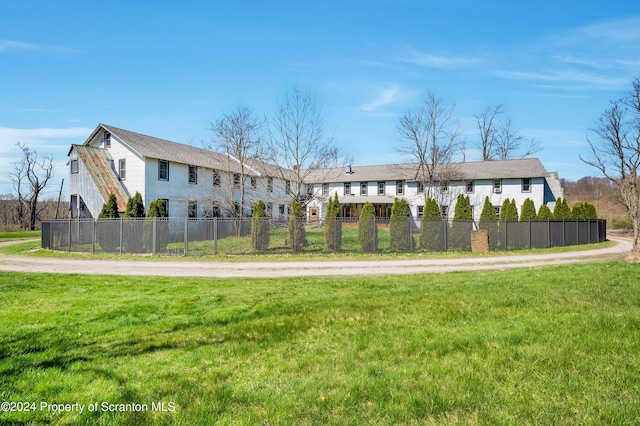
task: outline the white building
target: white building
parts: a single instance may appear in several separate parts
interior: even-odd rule
[[[286,216],[291,199],[285,192],[288,186],[282,178],[287,176],[288,171],[265,163],[249,162],[242,167],[235,157],[136,133],[106,125],[100,124],[82,145],[72,145],[69,152],[71,217],[98,217],[102,207],[112,193],[117,197],[119,212],[124,212],[128,198],[139,192],[146,208],[156,199],[164,200],[170,217],[204,217],[231,216],[235,211],[249,216],[253,203],[260,199],[267,205],[268,212],[274,217]]]
[[[170,217],[197,217],[230,216],[234,211],[249,215],[253,204],[259,200],[265,202],[269,214],[276,219],[286,218],[292,198],[291,187],[294,172],[262,162],[252,162],[241,167],[240,161],[230,155],[217,153],[100,124],[82,145],[73,145],[69,151],[70,185],[72,217],[96,217],[111,193],[116,195],[120,213],[125,210],[127,199],[137,192],[141,194],[146,208],[155,199],[165,200]],[[310,222],[319,222],[324,216],[327,199],[337,193],[341,204],[343,217],[357,217],[366,202],[374,203],[377,217],[389,217],[394,198],[405,198],[410,205],[412,217],[417,220],[421,218],[427,194],[436,199],[445,217],[452,219],[457,196],[461,193],[470,197],[474,219],[478,220],[487,195],[498,213],[503,201],[507,198],[514,200],[519,210],[526,198],[532,199],[537,209],[544,203],[553,209],[556,200],[563,196],[557,173],[548,173],[538,158],[528,159],[458,163],[441,166],[436,172],[441,178],[430,186],[420,176],[420,168],[415,164],[362,166],[316,170],[305,173],[306,179],[303,190],[307,197],[307,217]]]
[[[518,211],[527,198],[533,200],[537,210],[542,204],[546,204],[553,210],[556,200],[563,196],[557,173],[549,173],[537,158],[527,159],[457,163],[444,165],[435,174],[447,177],[434,182],[430,187],[421,177],[420,168],[417,164],[366,166],[354,166],[318,171],[309,177],[309,183],[313,197],[309,204],[308,211],[323,218],[326,201],[337,193],[341,204],[343,217],[358,217],[362,208],[367,201],[373,203],[378,217],[389,217],[394,198],[403,198],[408,201],[413,219],[421,219],[427,195],[437,200],[444,218],[452,219],[458,194],[469,196],[473,211],[473,220],[479,220],[487,195],[499,215],[502,203],[506,199],[515,200]]]

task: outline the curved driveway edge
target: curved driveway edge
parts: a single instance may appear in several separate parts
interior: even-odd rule
[[[488,270],[503,270],[513,268],[532,267],[616,259],[625,257],[631,249],[631,241],[619,238],[609,238],[614,242],[610,247],[571,252],[460,258],[364,261],[330,261],[270,262],[221,262],[157,261],[151,262],[123,260],[80,259],[58,258],[40,258],[21,256],[8,256],[0,255],[0,271],[95,274],[114,275],[183,277],[192,276],[219,278],[237,277],[258,278],[305,276],[393,275],[401,274],[440,273],[455,271]]]

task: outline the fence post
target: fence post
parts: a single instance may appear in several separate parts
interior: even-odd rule
[[[214,233],[213,231],[214,237],[214,256],[217,255],[218,247],[218,218],[216,217],[214,217]]]
[[[188,250],[188,218],[185,217],[184,222],[184,256],[187,256]]]
[[[68,235],[68,251],[71,252],[71,246],[72,228],[72,219],[70,218],[69,217]]]
[[[156,248],[156,232],[157,228],[156,224],[157,218],[155,215],[152,220],[152,237],[151,235],[152,241],[152,254],[154,254],[155,255],[157,251]]]
[[[123,237],[123,219],[124,218],[120,217],[120,239],[119,250],[119,254],[122,255]]]
[[[565,219],[563,219],[562,222],[562,227],[563,243],[562,247],[566,247],[566,230]]]
[[[587,219],[588,229],[587,227],[588,233],[588,243],[590,244],[592,243],[591,236],[591,231],[590,220],[589,218]]]
[[[92,222],[92,254],[95,254],[95,250],[96,234],[96,227],[97,219],[94,219]]]
[[[551,246],[551,231],[550,218],[547,219],[548,224],[547,229],[547,248],[550,248]]]
[[[576,244],[574,245],[578,245],[580,241],[579,238],[579,221],[580,220],[576,219]]]
[[[444,251],[447,252],[448,250],[448,223],[447,219],[443,219],[442,223],[442,227],[444,230]]]
[[[531,249],[532,247],[532,239],[531,235],[532,231],[531,220],[529,217],[529,225],[528,242],[528,248]]]

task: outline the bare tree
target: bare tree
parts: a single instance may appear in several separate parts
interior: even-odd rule
[[[459,124],[454,115],[455,106],[446,104],[432,93],[428,93],[421,106],[412,110],[407,110],[398,122],[397,127],[402,142],[396,149],[416,162],[418,167],[415,178],[424,186],[426,197],[432,197],[433,187],[435,182],[445,183],[454,178],[455,172],[450,166],[453,156],[463,144],[463,139]]]
[[[488,107],[481,113],[475,116],[478,129],[479,141],[476,145],[480,152],[482,161],[501,160],[516,158],[524,158],[533,155],[541,150],[540,142],[532,138],[527,138],[519,133],[513,126],[510,117],[502,120],[498,117],[504,113],[503,106],[499,105],[494,107]]]
[[[580,156],[581,160],[597,169],[618,187],[623,203],[627,207],[634,234],[632,252],[636,253],[640,252],[638,241],[640,230],[640,180],[638,174],[638,170],[640,166],[640,78],[632,82],[633,89],[627,96],[612,102],[610,107],[601,116],[592,132],[596,138],[586,137],[592,152],[592,159],[585,159]]]
[[[24,144],[18,143],[17,146],[22,150],[22,158],[13,163],[14,169],[10,174],[18,197],[17,212],[17,217],[23,227],[34,230],[41,211],[44,207],[38,205],[38,200],[40,195],[46,186],[53,174],[53,160],[51,156],[45,157],[39,162],[38,157],[36,152],[31,150]]]
[[[270,161],[280,166],[280,178],[284,181],[293,181],[290,187],[290,193],[293,198],[302,202],[306,201],[306,194],[302,194],[302,186],[307,176],[317,171],[337,162],[338,150],[334,142],[333,136],[328,134],[324,126],[324,114],[315,97],[309,90],[301,90],[297,86],[287,91],[283,99],[279,102],[270,122],[269,131],[270,138],[269,143]]]
[[[248,199],[247,179],[252,175],[255,180],[255,173],[250,173],[251,165],[263,158],[263,132],[264,120],[256,118],[252,109],[243,105],[238,105],[234,111],[227,113],[211,124],[210,128],[214,134],[212,140],[204,144],[206,148],[226,155],[226,172],[229,178],[225,185],[225,201],[234,216],[243,216],[246,212],[246,203],[253,201]],[[222,182],[216,187],[223,187]]]
[[[503,113],[502,104],[495,107],[487,107],[482,113],[475,115],[480,140],[477,146],[481,153],[482,161],[489,161],[493,159],[496,146],[497,120],[497,116]]]

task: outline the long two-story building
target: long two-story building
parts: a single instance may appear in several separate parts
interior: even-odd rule
[[[139,192],[146,208],[154,199],[164,200],[170,217],[208,217],[250,215],[253,204],[259,200],[265,202],[269,215],[275,219],[287,218],[292,197],[293,171],[260,161],[241,162],[232,155],[219,153],[100,124],[82,145],[72,145],[69,154],[71,213],[74,218],[96,218],[111,193],[116,196],[119,211],[124,212],[128,198]],[[426,182],[419,164],[359,166],[314,170],[305,174],[302,192],[306,195],[307,221],[317,223],[324,217],[327,201],[337,193],[342,207],[342,216],[357,218],[366,201],[373,203],[378,217],[389,217],[394,198],[405,198],[410,205],[412,218],[421,218],[427,196],[435,198],[440,206],[444,218],[452,218],[458,193],[468,195],[472,204],[474,219],[478,220],[487,195],[498,213],[504,199],[514,199],[519,209],[526,198],[531,198],[538,209],[544,203],[553,209],[556,199],[563,196],[557,173],[548,173],[538,158],[526,159],[459,163],[442,165],[431,175],[440,177]]]

